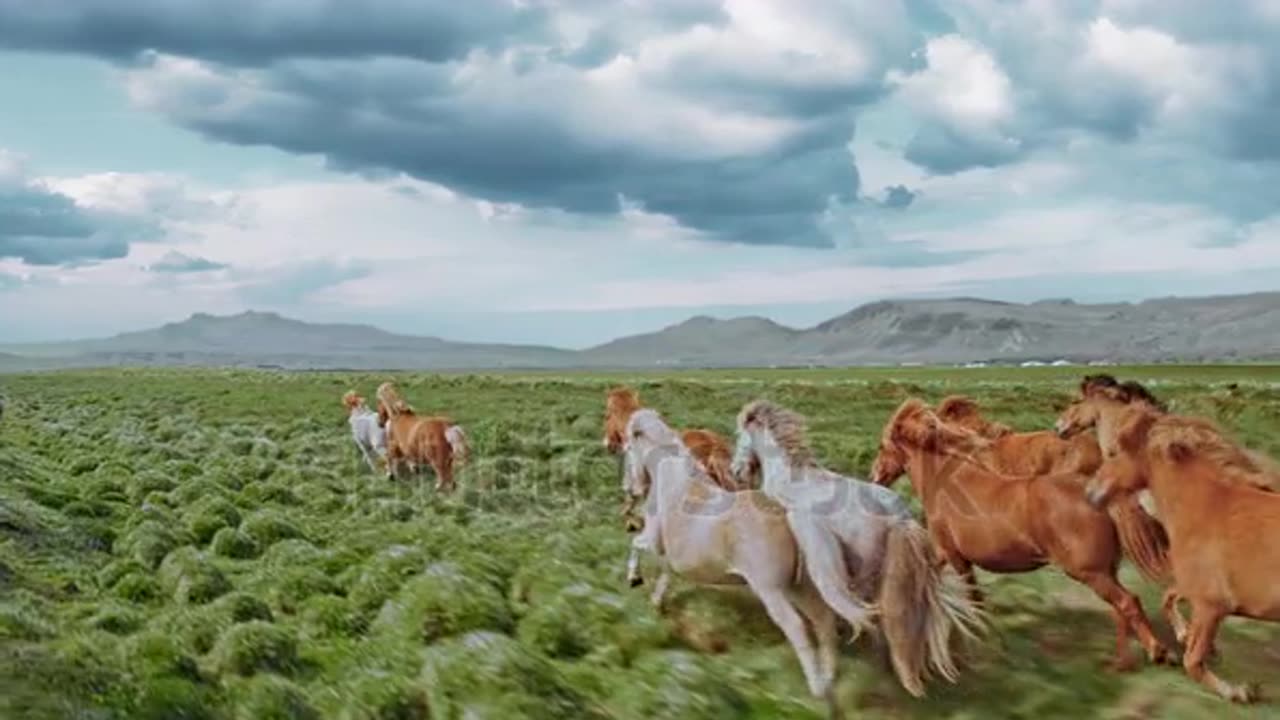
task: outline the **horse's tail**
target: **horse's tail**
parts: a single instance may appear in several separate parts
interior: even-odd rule
[[[470,459],[470,447],[465,433],[460,425],[451,425],[445,430],[445,435],[450,447],[454,462],[459,465],[465,464]]]
[[[1145,578],[1157,584],[1167,584],[1171,571],[1169,557],[1169,540],[1163,525],[1144,510],[1136,495],[1127,495],[1109,504],[1107,511],[1115,526],[1123,550]]]
[[[828,606],[851,625],[855,639],[862,631],[873,627],[876,609],[858,598],[852,591],[852,584],[842,545],[836,534],[820,524],[817,518],[807,513],[787,512],[787,520],[798,546],[803,571],[813,583],[819,594]]]
[[[927,533],[921,525],[913,520],[905,520],[895,524],[889,532],[878,601],[882,630],[888,643],[892,664],[903,687],[915,697],[925,695],[923,677],[930,668],[954,684],[959,673],[952,655],[950,641],[955,629],[972,638],[985,626],[985,619],[980,609],[970,600],[967,589],[957,576],[942,574]]]

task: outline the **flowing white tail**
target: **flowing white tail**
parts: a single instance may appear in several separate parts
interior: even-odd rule
[[[470,449],[466,435],[462,427],[458,425],[451,425],[446,430],[445,435],[452,452],[454,462],[459,465],[465,464],[470,459]]]

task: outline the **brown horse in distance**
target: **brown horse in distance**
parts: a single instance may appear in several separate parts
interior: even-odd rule
[[[730,470],[732,459],[732,449],[728,441],[721,435],[709,429],[699,428],[681,431],[681,440],[697,461],[701,463],[715,484],[724,489],[734,491],[741,489]],[[632,414],[642,407],[636,392],[628,387],[618,387],[609,391],[606,397],[603,444],[611,454],[621,454],[624,444],[625,427]]]
[[[1023,573],[1054,564],[1075,580],[1089,587],[1111,607],[1117,635],[1115,668],[1131,668],[1128,645],[1132,630],[1152,662],[1162,663],[1168,660],[1168,651],[1156,637],[1137,597],[1118,582],[1117,572],[1122,553],[1122,539],[1109,516],[1089,504],[1082,489],[1086,481],[1074,473],[1035,476],[1001,474],[978,461],[974,455],[986,449],[988,440],[943,422],[918,399],[908,399],[897,410],[884,428],[871,480],[887,487],[906,472],[923,505],[930,535],[941,556],[972,584],[974,565],[994,573]]]
[[[422,466],[430,465],[436,473],[436,490],[451,490],[455,488],[454,469],[468,460],[470,452],[466,436],[461,427],[447,416],[419,416],[400,396],[390,382],[380,385],[377,391],[377,410],[379,424],[386,428],[387,462],[388,479],[394,479],[402,465],[407,465],[410,472],[415,474]]]
[[[1145,488],[1152,492],[1171,539],[1171,562],[1175,593],[1191,602],[1192,612],[1183,661],[1186,674],[1227,700],[1250,703],[1256,696],[1254,688],[1226,683],[1205,666],[1221,623],[1228,615],[1280,622],[1280,586],[1275,579],[1280,568],[1280,494],[1260,490],[1248,477],[1258,474],[1255,464],[1204,420],[1159,413],[1136,405],[1125,410],[1115,426],[1116,452],[1099,471],[1088,489],[1089,501],[1098,506]]]

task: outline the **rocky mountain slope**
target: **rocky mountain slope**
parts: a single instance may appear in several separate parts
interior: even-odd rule
[[[883,301],[867,304],[806,329],[790,328],[760,316],[720,320],[701,315],[655,332],[621,338],[581,351],[538,346],[452,342],[438,338],[400,335],[366,325],[305,323],[272,313],[248,312],[230,316],[194,315],[184,321],[103,339],[49,344],[0,346],[5,355],[0,369],[113,365],[248,365],[299,368],[418,369],[817,365],[1052,361],[1057,360],[1134,362],[1280,359],[1280,292],[1230,296],[1155,299],[1136,303],[1080,304],[1064,299],[1022,304],[967,298]]]

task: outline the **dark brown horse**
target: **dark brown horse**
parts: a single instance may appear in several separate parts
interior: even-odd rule
[[[1168,662],[1168,651],[1154,634],[1138,598],[1119,583],[1116,572],[1122,555],[1121,538],[1109,516],[1089,504],[1082,490],[1087,480],[1073,473],[1036,476],[1002,474],[979,462],[974,455],[987,449],[987,440],[944,423],[917,398],[902,403],[884,429],[871,480],[887,486],[905,473],[921,499],[931,537],[941,557],[970,582],[977,593],[973,570],[974,566],[996,573],[1024,573],[1052,564],[1091,589],[1111,607],[1117,634],[1115,668],[1132,668],[1127,646],[1132,630],[1153,663]]]

